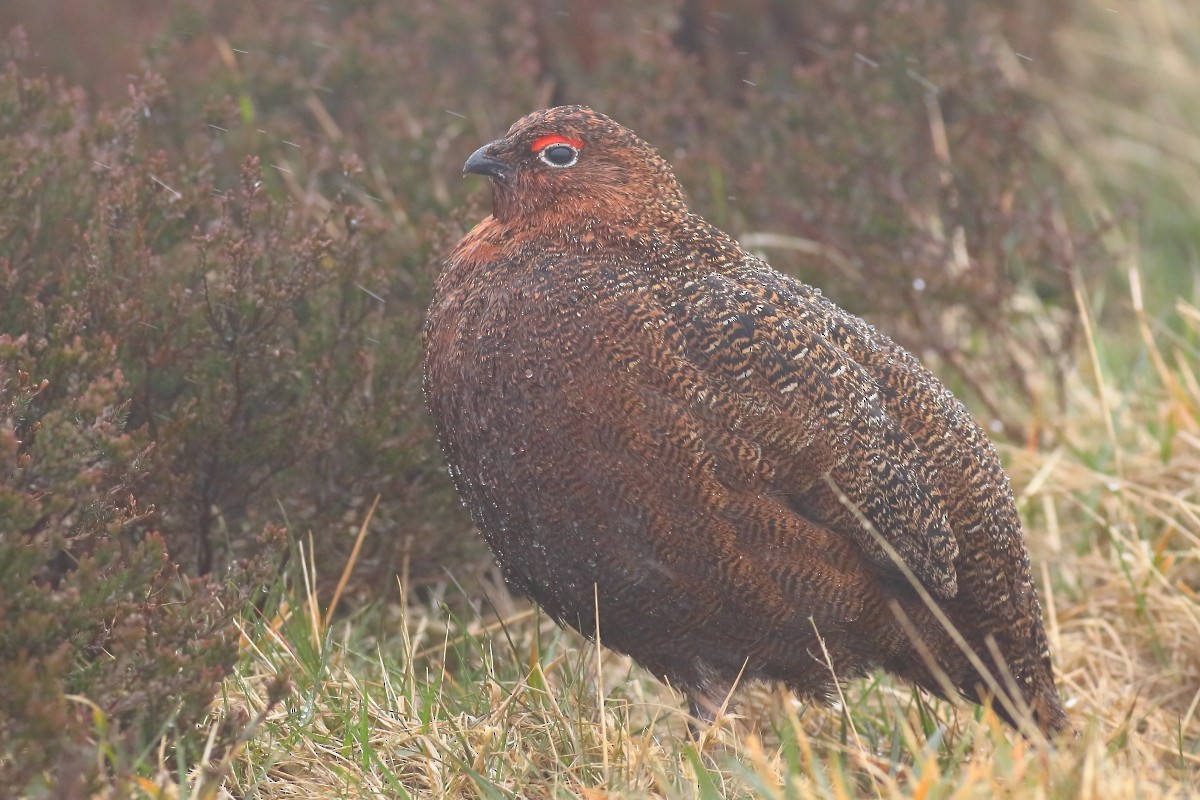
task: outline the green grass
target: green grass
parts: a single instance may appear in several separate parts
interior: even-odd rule
[[[1039,527],[1040,564],[1067,563],[1070,571],[1054,577],[1050,631],[1080,737],[1051,749],[1010,734],[989,712],[935,702],[883,677],[850,683],[844,709],[803,706],[782,692],[755,687],[697,743],[689,737],[680,697],[631,666],[628,660],[592,646],[518,604],[493,583],[488,590],[504,613],[457,616],[447,610],[486,593],[482,586],[464,599],[448,580],[425,605],[378,605],[327,625],[328,607],[300,574],[281,590],[279,615],[247,622],[244,658],[213,715],[241,721],[248,734],[225,754],[200,754],[182,776],[177,763],[164,763],[157,781],[172,796],[214,796],[217,783],[237,797],[538,797],[542,796],[819,797],[1172,796],[1191,788],[1200,737],[1191,697],[1179,687],[1194,682],[1197,635],[1194,601],[1173,581],[1196,568],[1194,548],[1165,546],[1117,528],[1123,518],[1145,524],[1173,502],[1155,488],[1126,478],[1127,501],[1079,504],[1089,482],[1113,479],[1061,455],[1022,459],[1014,466],[1024,503],[1039,505],[1046,520],[1094,518],[1087,530],[1112,536],[1107,546],[1055,555],[1045,551],[1054,526]]]

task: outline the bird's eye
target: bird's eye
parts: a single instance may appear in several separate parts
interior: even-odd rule
[[[569,167],[575,164],[578,158],[579,151],[575,146],[559,142],[542,148],[538,153],[539,159],[551,167],[562,168]]]

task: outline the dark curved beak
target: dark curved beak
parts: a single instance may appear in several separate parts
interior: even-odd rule
[[[498,142],[493,142],[479,148],[468,158],[463,167],[463,174],[476,174],[499,180],[505,180],[511,172],[511,168],[506,164],[493,156],[491,150]]]

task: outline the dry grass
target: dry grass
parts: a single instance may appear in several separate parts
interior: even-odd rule
[[[806,708],[780,692],[754,689],[698,743],[689,739],[681,698],[618,657],[559,630],[485,577],[462,590],[448,580],[417,604],[398,586],[396,604],[336,620],[326,598],[316,596],[310,563],[284,588],[277,617],[246,623],[243,661],[214,712],[214,729],[231,720],[245,731],[232,748],[161,761],[158,779],[128,786],[134,795],[174,797],[764,797],[794,798],[1187,797],[1200,789],[1200,514],[1200,308],[1180,295],[1195,266],[1177,259],[1179,236],[1200,231],[1194,212],[1200,207],[1200,48],[1188,0],[1154,0],[1143,3],[1080,4],[1080,16],[1064,44],[1066,75],[1042,88],[1063,124],[1047,127],[1047,146],[1071,160],[1084,203],[1097,220],[1111,218],[1124,190],[1149,185],[1148,216],[1169,204],[1170,227],[1161,243],[1116,225],[1108,243],[1127,266],[1107,296],[1081,287],[1076,301],[1090,331],[1059,417],[1039,422],[1057,444],[1048,450],[1012,449],[1005,451],[1041,582],[1061,686],[1081,736],[1052,748],[1014,737],[987,712],[935,702],[883,677],[848,684],[843,708]],[[474,600],[476,612],[460,617],[450,611]]]

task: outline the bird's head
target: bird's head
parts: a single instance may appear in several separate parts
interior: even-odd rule
[[[489,177],[493,185],[493,215],[501,222],[516,222],[522,218],[550,215],[562,223],[599,221],[641,217],[650,205],[676,211],[684,207],[683,194],[667,162],[650,146],[625,127],[585,106],[562,106],[532,113],[515,122],[504,137],[477,149],[464,164],[463,172]]]

